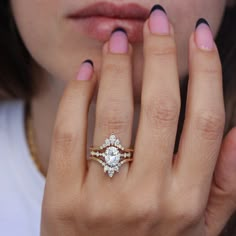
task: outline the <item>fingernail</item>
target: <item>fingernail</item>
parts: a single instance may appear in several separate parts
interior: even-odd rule
[[[152,33],[157,34],[165,35],[170,33],[169,24],[168,18],[166,12],[162,6],[158,5],[154,5],[150,12],[149,24],[150,30]]]
[[[90,80],[92,78],[93,70],[93,62],[90,60],[85,60],[81,65],[77,76],[77,80]]]
[[[205,19],[201,18],[197,21],[196,26],[195,33],[195,37],[196,43],[198,47],[199,48],[203,50],[209,51],[213,50],[214,46],[214,41],[213,37],[212,32],[207,21]]]
[[[120,54],[124,54],[128,52],[128,40],[127,35],[125,30],[121,28],[117,28],[112,32],[111,37],[109,42],[109,46],[110,52]]]

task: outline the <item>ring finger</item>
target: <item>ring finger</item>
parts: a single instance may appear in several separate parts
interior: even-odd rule
[[[117,29],[112,34],[109,42],[104,45],[103,52],[103,57],[101,77],[99,85],[96,109],[96,118],[93,142],[93,146],[99,147],[103,144],[105,139],[109,138],[112,133],[121,141],[121,145],[125,148],[129,147],[131,142],[133,115],[133,97],[132,84],[131,51],[125,31],[121,29]],[[104,179],[109,179],[109,177],[105,175],[100,163],[91,160],[89,163],[88,182],[91,178],[91,182],[98,181],[98,186],[101,186],[100,181],[104,181]],[[121,168],[118,178],[125,177],[128,170],[128,165],[124,164]],[[116,179],[116,174],[112,177]]]

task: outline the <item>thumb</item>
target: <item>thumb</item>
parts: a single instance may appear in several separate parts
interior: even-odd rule
[[[210,192],[209,199],[206,211],[206,220],[207,236],[215,236],[220,234],[228,220],[236,209],[236,186],[235,182],[236,178],[236,128],[233,128],[227,135],[224,139],[221,148],[219,158],[217,162]]]

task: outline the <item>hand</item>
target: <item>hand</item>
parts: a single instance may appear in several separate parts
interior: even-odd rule
[[[122,235],[153,236],[179,235],[184,236],[212,236],[218,234],[235,207],[236,190],[232,184],[235,176],[233,155],[226,152],[232,133],[225,140],[216,170],[215,167],[222,139],[224,124],[224,109],[220,60],[214,43],[205,45],[198,28],[191,36],[189,49],[190,73],[186,117],[177,155],[173,159],[173,153],[180,106],[179,82],[177,69],[176,48],[172,26],[168,23],[168,28],[153,24],[157,17],[165,17],[163,13],[154,11],[144,27],[144,52],[145,58],[139,127],[135,142],[134,161],[121,167],[120,172],[111,179],[103,173],[102,167],[95,161],[86,162],[86,145],[88,109],[96,82],[95,73],[90,76],[87,63],[82,64],[83,76],[92,78],[87,81],[71,81],[66,90],[60,104],[54,131],[52,148],[43,204],[41,230],[41,236],[56,235],[80,235],[87,236],[91,235],[102,236],[107,235],[118,236]],[[93,144],[99,147],[111,133],[115,133],[125,147],[129,147],[131,140],[133,113],[131,45],[126,46],[127,40],[125,33],[114,32],[109,42],[104,45],[102,71],[100,80],[96,110],[96,120]],[[208,33],[206,25],[200,29]],[[225,207],[220,206],[224,201]],[[116,45],[118,39],[120,44]]]
[[[222,230],[224,226],[236,209],[236,187],[235,183],[236,175],[236,128],[233,128],[225,137],[222,144],[220,153],[215,170],[210,193],[209,200],[206,211],[206,223],[207,235],[214,236],[219,234]]]

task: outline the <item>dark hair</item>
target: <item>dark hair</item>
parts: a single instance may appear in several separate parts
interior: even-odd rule
[[[31,58],[20,37],[15,25],[11,12],[9,0],[0,0],[0,20],[1,24],[0,31],[0,53],[1,51],[0,60],[0,99],[5,98],[20,98],[28,100],[32,97],[35,91],[34,84],[30,77],[30,73],[29,68],[30,68]]]
[[[0,33],[0,99],[20,98],[26,101],[30,101],[33,96],[37,93],[38,88],[37,84],[30,75],[31,62],[33,61],[20,36],[12,16],[10,7],[9,0],[0,0],[0,23],[1,21]],[[236,7],[226,9],[223,21],[216,40],[219,50],[222,62],[224,82],[224,91],[227,119],[225,133],[231,128],[233,127],[236,122],[236,114],[234,109],[236,106],[236,97],[235,93],[236,89],[236,78],[234,80],[234,75],[236,76],[236,32],[235,28],[236,18]],[[222,232],[221,236],[231,236],[236,235],[236,213],[231,218],[225,228]],[[186,97],[186,83],[181,95],[184,101]]]

